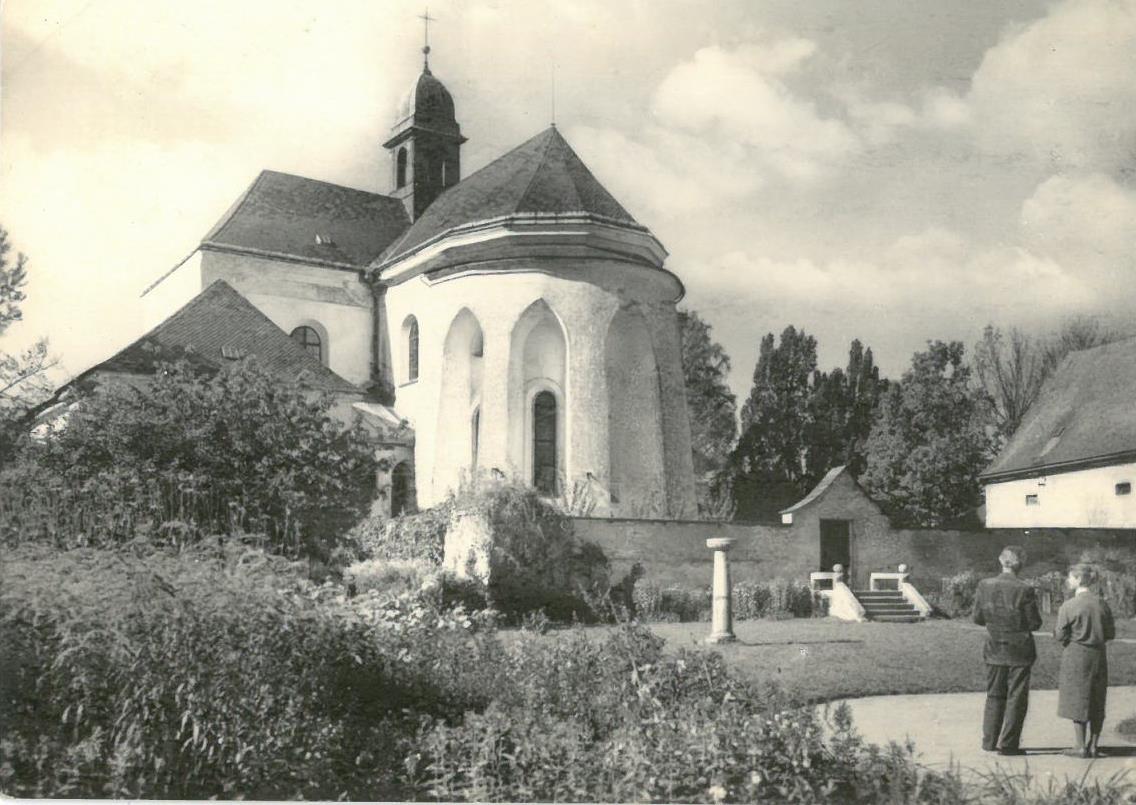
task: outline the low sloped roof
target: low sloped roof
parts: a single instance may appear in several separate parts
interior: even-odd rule
[[[1136,337],[1069,354],[1043,387],[1037,400],[1010,441],[984,473],[983,477],[1017,474],[1033,474],[1043,470],[1070,468],[1127,453],[1136,453]]]
[[[582,213],[595,215],[643,229],[630,214],[599,182],[554,126],[550,127],[461,181],[441,194],[387,251],[382,260],[387,261],[406,253],[448,231],[465,224],[521,213],[567,214]]]
[[[272,374],[293,382],[302,375],[310,387],[330,392],[362,394],[361,390],[323,365],[244,297],[223,280],[217,280],[156,327],[109,359],[87,370],[77,380],[99,371],[148,374],[153,372],[159,361],[186,358],[195,365],[206,368],[219,368],[233,360],[252,356]]]
[[[204,238],[201,245],[228,248],[358,268],[363,268],[380,255],[411,224],[402,201],[387,196],[280,172],[265,170]]]
[[[807,506],[822,497],[827,490],[838,477],[847,470],[845,465],[840,465],[829,470],[817,485],[803,498],[788,508],[781,510],[780,514],[787,514],[795,512]]]

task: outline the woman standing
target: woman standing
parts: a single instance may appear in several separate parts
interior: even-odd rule
[[[1058,716],[1074,720],[1076,745],[1065,754],[1086,758],[1101,756],[1098,744],[1104,718],[1108,678],[1106,642],[1116,636],[1113,617],[1108,605],[1090,589],[1097,581],[1097,571],[1089,564],[1078,564],[1071,569],[1066,583],[1076,594],[1060,606],[1055,626],[1055,637],[1064,647],[1060,671]]]

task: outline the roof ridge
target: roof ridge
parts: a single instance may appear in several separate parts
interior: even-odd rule
[[[542,152],[524,189],[518,196],[516,204],[514,206],[514,212],[520,209],[528,195],[536,178],[546,163],[551,146],[556,138],[553,135],[557,133],[554,125],[540,132],[537,136],[545,135],[546,139]],[[577,198],[580,196],[577,191]]]

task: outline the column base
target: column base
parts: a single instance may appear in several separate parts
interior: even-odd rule
[[[736,642],[738,638],[732,633],[727,632],[723,633],[713,633],[704,640],[708,644],[714,644]]]

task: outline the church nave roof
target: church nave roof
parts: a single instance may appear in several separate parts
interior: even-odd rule
[[[264,170],[247,190],[203,239],[201,244],[353,268],[363,268],[380,255],[410,224],[404,205],[396,198],[280,172]]]

